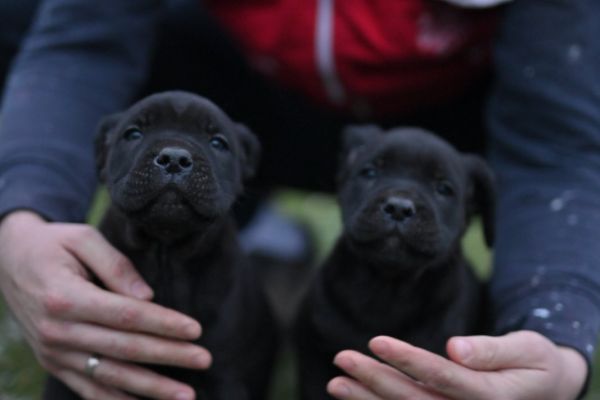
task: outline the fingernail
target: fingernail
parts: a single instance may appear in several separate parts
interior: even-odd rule
[[[332,387],[332,394],[340,396],[350,396],[352,392],[351,391],[351,390],[346,384],[342,383],[338,383]]]
[[[191,337],[189,338],[195,339],[199,337],[201,333],[201,328],[198,323],[190,323],[186,325],[185,325],[184,329],[185,335]]]
[[[212,361],[212,357],[207,353],[201,353],[195,357],[195,365],[200,368],[205,369],[203,368],[207,368],[211,365]]]
[[[471,357],[472,353],[472,348],[471,344],[467,341],[462,339],[455,339],[453,345],[454,343],[454,350],[455,352],[462,361],[466,360]]]
[[[385,357],[389,352],[389,345],[384,339],[380,339],[376,338],[371,341],[370,349],[377,355],[381,357]]]
[[[131,291],[134,296],[139,299],[148,299],[152,297],[153,293],[150,287],[148,287],[145,283],[140,280],[135,280],[131,285]]]
[[[345,370],[349,370],[353,369],[356,365],[355,361],[349,356],[345,355],[346,356],[336,356],[334,360],[334,364],[341,368]]]
[[[194,400],[194,396],[192,393],[184,392],[179,392],[175,394],[174,399],[175,400]]]

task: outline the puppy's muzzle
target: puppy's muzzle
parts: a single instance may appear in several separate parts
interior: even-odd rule
[[[160,169],[169,175],[177,176],[181,177],[190,173],[193,167],[192,155],[186,149],[178,147],[164,147],[154,159],[154,164]]]

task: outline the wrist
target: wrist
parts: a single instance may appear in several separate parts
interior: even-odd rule
[[[46,221],[40,215],[33,211],[27,210],[17,210],[8,213],[4,217],[0,219],[0,230],[4,230],[6,227],[10,227],[18,225],[36,223],[42,223]]]

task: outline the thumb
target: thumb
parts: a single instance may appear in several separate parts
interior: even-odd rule
[[[447,353],[451,360],[471,369],[486,371],[511,368],[521,368],[526,365],[532,367],[542,364],[548,353],[551,342],[541,335],[530,331],[520,331],[497,337],[484,336],[452,337],[447,344]]]
[[[152,290],[143,279],[127,257],[126,257],[115,248],[96,230],[89,227],[84,227],[81,233],[81,239],[73,241],[65,241],[64,246],[69,251],[92,271],[97,278],[109,289],[117,293],[143,300],[147,300],[152,298],[153,294]]]

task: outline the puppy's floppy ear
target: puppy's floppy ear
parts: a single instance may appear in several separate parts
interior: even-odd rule
[[[344,179],[346,167],[354,162],[359,152],[364,146],[378,137],[384,134],[384,131],[378,126],[371,124],[365,125],[348,125],[342,130],[341,137],[341,151],[339,161],[339,167],[338,182]]]
[[[240,123],[235,123],[236,129],[242,152],[242,158],[241,163],[243,178],[244,180],[252,178],[256,173],[258,169],[261,152],[261,146],[255,134],[245,125]]]
[[[342,156],[351,164],[355,159],[348,159],[348,157],[355,157],[357,150],[371,141],[376,137],[380,136],[384,133],[382,129],[377,126],[372,124],[366,125],[350,125],[344,128],[342,132]]]
[[[108,153],[108,143],[109,135],[116,126],[121,118],[122,113],[116,113],[107,116],[102,119],[97,127],[95,141],[95,150],[96,170],[98,178],[101,183],[104,183],[106,177],[105,170]]]
[[[470,214],[480,214],[482,218],[484,235],[486,243],[491,248],[494,241],[496,191],[495,188],[495,179],[493,173],[484,160],[480,157],[475,155],[468,154],[464,156],[464,162],[468,176],[470,180],[470,190],[467,208]]]

